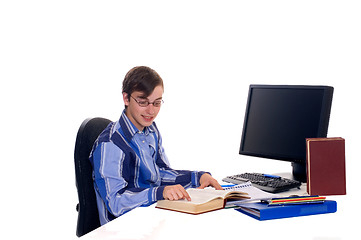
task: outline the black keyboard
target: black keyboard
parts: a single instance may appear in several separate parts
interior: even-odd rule
[[[271,175],[259,173],[242,173],[244,174],[239,174],[226,177],[227,178],[221,179],[225,182],[233,183],[234,184],[239,184],[250,181],[252,185],[262,190],[273,193],[283,192],[293,188],[299,187],[301,186],[301,182],[294,180],[289,179],[278,176]]]

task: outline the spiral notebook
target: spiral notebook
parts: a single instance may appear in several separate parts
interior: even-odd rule
[[[235,203],[241,203],[254,201],[261,200],[266,200],[274,198],[279,198],[280,196],[281,195],[269,193],[261,190],[253,186],[251,182],[247,182],[229,187],[225,187],[224,190],[228,190],[239,191],[247,193],[249,197],[249,199],[244,199],[236,201],[227,201],[226,206],[227,207],[231,207],[235,206]]]

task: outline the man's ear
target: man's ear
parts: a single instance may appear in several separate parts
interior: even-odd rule
[[[129,97],[127,93],[123,92],[123,97],[124,105],[127,106],[129,105],[129,101],[130,101]]]

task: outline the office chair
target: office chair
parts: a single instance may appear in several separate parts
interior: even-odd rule
[[[94,189],[92,175],[92,168],[89,157],[93,145],[98,136],[111,121],[104,118],[89,118],[84,120],[79,129],[77,134],[75,146],[74,157],[75,166],[76,184],[79,202],[76,207],[78,214],[76,234],[78,238],[100,226],[99,216],[97,207],[95,191]]]

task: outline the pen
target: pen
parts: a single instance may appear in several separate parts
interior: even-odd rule
[[[273,178],[282,178],[280,176],[268,174],[263,174],[263,176]]]

